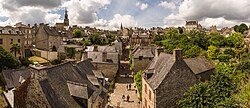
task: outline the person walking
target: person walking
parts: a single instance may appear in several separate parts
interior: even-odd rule
[[[129,84],[129,91],[131,88],[131,84]]]
[[[129,102],[130,97],[131,96],[127,95],[127,102]]]
[[[125,95],[123,93],[122,97],[123,101],[125,99]]]

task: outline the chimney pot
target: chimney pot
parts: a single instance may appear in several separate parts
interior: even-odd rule
[[[182,49],[174,49],[173,55],[175,60],[175,61],[179,61],[183,59],[182,56]]]

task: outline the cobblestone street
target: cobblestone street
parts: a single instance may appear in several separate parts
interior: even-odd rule
[[[128,63],[121,62],[121,66],[122,66],[121,70],[118,75],[116,82],[114,91],[110,96],[110,100],[109,105],[115,108],[140,108],[139,100],[138,95],[138,93],[134,82],[133,77],[131,73],[131,71],[129,71],[129,67]],[[129,94],[129,102],[127,102],[127,97]],[[131,88],[129,91],[129,84],[131,84]],[[121,98],[124,96],[122,95],[125,95],[125,99]]]

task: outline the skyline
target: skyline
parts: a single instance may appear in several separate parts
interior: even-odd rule
[[[200,24],[204,27],[208,28],[212,25],[216,25],[218,28],[227,27],[231,27],[237,24],[245,23],[249,26],[250,18],[250,14],[247,9],[250,9],[250,1],[244,0],[234,1],[236,0],[222,0],[218,1],[214,0],[202,0],[204,1],[196,0],[137,0],[52,0],[45,0],[0,0],[0,26],[9,25],[13,25],[18,22],[22,22],[25,24],[44,23],[48,23],[53,26],[57,22],[63,22],[64,12],[66,8],[69,12],[70,25],[91,26],[104,29],[119,29],[122,22],[123,27],[144,27],[148,28],[157,26],[161,27],[184,26],[186,20],[198,20]]]

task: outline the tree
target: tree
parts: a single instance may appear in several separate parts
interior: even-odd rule
[[[142,76],[143,72],[141,69],[139,72],[138,71],[134,77],[134,79],[136,83],[140,96],[140,101],[142,98]]]
[[[0,71],[3,69],[13,69],[18,68],[20,64],[19,64],[18,60],[17,62],[13,55],[5,50],[0,46]]]
[[[11,52],[14,53],[15,57],[16,57],[18,56],[16,55],[21,53],[20,49],[21,50],[20,44],[16,43],[14,45],[13,43],[10,49]]]
[[[75,58],[76,51],[75,48],[67,47],[66,46],[67,56],[72,59]]]
[[[248,30],[248,26],[244,23],[240,24],[239,26],[237,25],[234,26],[234,30],[237,32],[241,33],[242,35],[244,32],[244,31]]]
[[[236,49],[237,48],[243,47],[244,42],[244,38],[242,34],[238,33],[234,33],[232,34],[228,37],[228,41],[232,43]]]
[[[82,34],[81,30],[77,29],[73,30],[73,37],[78,38],[82,37]]]
[[[229,65],[218,65],[215,72],[210,81],[207,81],[196,84],[192,87],[186,92],[184,93],[184,97],[177,102],[178,105],[182,108],[225,108],[223,107],[230,108],[237,108],[238,106],[234,99],[232,99],[232,93],[236,90],[237,84],[236,76],[233,73],[234,68],[233,68]]]
[[[212,45],[211,44],[208,48],[207,53],[209,58],[211,59],[215,59],[217,56],[218,51],[219,52],[217,47]]]

